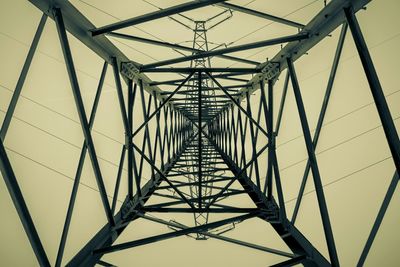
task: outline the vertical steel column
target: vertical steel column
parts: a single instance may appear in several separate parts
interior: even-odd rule
[[[180,144],[181,128],[181,121],[180,112],[177,111],[176,113],[177,119],[177,130],[178,128],[177,135],[177,153],[180,149]]]
[[[140,184],[141,179],[142,175],[144,159],[142,156],[140,159],[138,174],[139,184]],[[146,130],[143,136],[141,151],[145,151],[147,142],[147,137]],[[150,112],[152,98],[149,98],[149,101],[147,107],[147,113],[143,113],[143,117],[146,118]],[[147,104],[145,102],[141,101],[142,102],[142,106],[145,105]],[[145,109],[146,109],[146,105],[144,108]],[[142,111],[143,111],[143,107],[142,107]]]
[[[262,104],[261,97],[260,99],[259,106],[257,114],[257,122],[259,125],[261,117]],[[255,131],[255,137],[254,137],[257,141],[258,139],[259,131],[258,127]],[[251,177],[253,170],[253,166],[254,165],[250,166],[249,177]],[[260,189],[261,187],[261,180],[260,182]]]
[[[154,159],[156,162],[156,156],[157,146],[158,142],[160,147],[161,168],[163,168],[164,164],[163,152],[162,147],[161,139],[160,126],[160,115],[161,109],[158,108],[158,105],[156,92],[154,92],[153,95],[155,107],[156,112],[158,110],[159,110],[156,115],[156,125],[157,129],[156,130],[155,144],[154,153]]]
[[[227,110],[227,115],[228,133],[228,141],[229,145],[228,150],[228,154],[232,159],[233,154],[232,153],[232,124],[234,123],[231,119],[230,113],[232,112],[232,109],[228,107]]]
[[[168,134],[167,133],[168,129],[167,128],[167,120],[168,118],[166,114],[167,114],[166,112],[167,106],[164,106],[163,109],[163,118],[164,128],[162,142],[162,155],[163,161],[164,163],[166,159],[165,158],[166,152],[165,154],[166,142],[167,142],[166,138]]]
[[[143,81],[141,80],[139,80],[140,96],[141,96],[142,106],[142,110],[144,117],[144,121],[146,121],[148,120],[151,108],[151,103],[152,99],[151,96],[149,96],[148,107],[147,113],[146,110],[144,94],[144,90]],[[154,162],[152,154],[152,149],[150,137],[150,133],[149,128],[147,123],[145,126],[145,133],[144,138],[147,142],[147,146],[149,157],[149,159],[153,162]],[[155,167],[151,166],[152,174],[152,178],[154,178],[155,173],[154,168]]]
[[[128,151],[128,198],[131,199],[133,198],[133,163],[133,156],[132,152],[133,152],[132,141],[132,137],[133,115],[133,84],[132,80],[128,80],[128,88],[127,92],[128,96],[128,107],[127,112],[128,132],[126,132],[125,137],[126,138],[125,142],[126,148]],[[138,193],[140,194],[140,190]]]
[[[62,48],[71,85],[75,100],[75,102],[80,120],[82,129],[88,149],[89,153],[99,190],[104,209],[109,223],[110,225],[114,225],[114,220],[108,200],[106,191],[98,162],[97,157],[85,112],[83,103],[72,57],[63,20],[60,8],[56,8],[54,11],[54,15],[57,27],[58,33]]]
[[[173,158],[175,154],[176,138],[176,122],[175,118],[176,118],[175,110],[173,109],[170,110],[171,118],[171,124],[172,130],[171,134],[172,144],[171,150],[172,148],[172,156]]]
[[[121,79],[120,80],[119,68],[117,60],[115,57],[112,57],[112,62],[114,77],[116,88],[119,104],[122,119],[125,132],[125,135],[129,134],[129,125],[127,115],[124,98],[122,90]]]
[[[228,123],[227,125],[228,121],[228,115],[227,110],[225,107],[223,111],[224,117],[224,150],[226,154],[228,151]]]
[[[201,167],[202,161],[202,134],[200,130],[202,126],[202,78],[201,76],[202,74],[200,70],[198,73],[198,124],[200,128],[199,127],[198,140],[198,193],[199,197],[198,202],[198,206],[201,210],[202,206],[202,165]]]
[[[165,138],[166,142],[167,150],[167,161],[170,161],[170,137],[169,139],[170,135],[169,130],[167,126],[168,126],[169,110],[169,108],[171,107],[167,106],[164,111],[165,124],[164,133]],[[165,141],[164,143],[164,148],[165,146]]]
[[[170,142],[169,149],[170,154],[171,152],[171,157],[174,157],[174,131],[173,114],[173,110],[171,106],[169,110],[170,124],[170,129],[171,127],[169,138]]]
[[[131,98],[132,103],[128,110],[129,113],[132,118],[128,118],[130,124],[131,134],[132,132],[130,139],[130,144],[132,148],[132,162],[136,187],[136,191],[139,198],[140,197],[142,196],[140,179],[139,177],[137,164],[134,150],[132,144],[133,146],[133,142],[134,118],[133,113],[135,101],[137,90],[137,83],[135,83],[133,89],[133,91],[131,95],[132,99]]]
[[[225,152],[228,153],[229,146],[228,139],[229,124],[228,126],[229,119],[229,115],[228,110],[227,108],[224,108],[224,131],[225,147]]]
[[[320,210],[321,217],[328,249],[332,266],[339,266],[339,262],[338,258],[332,230],[331,226],[322,183],[315,153],[312,141],[309,127],[300,90],[297,78],[293,64],[291,58],[287,58],[288,69],[290,73],[292,84],[301,123],[309,159],[311,166],[317,198]]]
[[[218,126],[219,124],[220,130],[219,128],[220,143],[219,145],[222,149],[223,151],[224,147],[224,137],[223,132],[224,134],[223,116],[223,112],[221,112],[218,117],[219,119]]]
[[[257,141],[254,130],[253,124],[250,120],[250,135],[252,143],[252,157],[254,158],[256,154],[257,145]],[[252,163],[249,176],[251,180],[251,172],[253,165],[255,169],[256,181],[256,185],[260,188],[261,186],[260,181],[259,168],[258,164],[258,160],[257,158],[254,162],[254,166]],[[250,101],[250,97],[249,92],[246,93],[247,107],[247,112],[251,117],[252,115],[252,113]]]
[[[266,180],[264,184],[264,186],[263,193],[267,195],[268,200],[272,200],[272,173],[273,169],[272,162],[272,150],[270,145],[268,148],[268,154],[267,169]],[[267,127],[270,128],[271,124],[270,113],[269,115],[267,104],[265,93],[265,89],[264,82],[262,79],[260,82],[261,99],[263,107],[264,112],[264,116]],[[271,136],[272,138],[271,132],[268,132],[267,137],[268,137],[268,141],[271,142]]]
[[[238,132],[238,119],[235,120],[235,116],[234,107],[236,106],[232,105],[231,110],[232,108],[232,118],[233,126],[232,124],[233,130],[234,144],[237,144]],[[234,145],[234,155],[233,159],[236,165],[239,165],[238,160],[238,154],[237,145]],[[236,121],[236,126],[235,124]]]
[[[241,151],[239,163],[239,167],[242,168],[243,168],[246,162],[245,149],[245,135],[244,131],[245,131],[243,126],[242,117],[239,109],[238,111],[238,112],[239,129],[238,130],[240,131],[241,147]]]
[[[174,134],[173,139],[174,141],[173,152],[175,156],[177,152],[177,141],[178,131],[177,116],[177,112],[174,108],[173,110],[173,114],[174,128]]]
[[[138,177],[136,162],[132,145],[133,139],[133,114],[134,96],[136,92],[137,87],[136,82],[133,90],[133,81],[128,79],[128,88],[127,92],[128,104],[128,110],[125,106],[125,102],[123,94],[117,59],[114,56],[112,59],[112,64],[114,72],[114,76],[120,109],[123,124],[125,132],[125,147],[128,152],[128,175],[127,179],[128,185],[128,197],[130,200],[133,196],[133,177],[135,172],[136,189],[139,197],[141,196],[140,185],[140,181]]]
[[[273,172],[275,179],[277,192],[280,211],[279,215],[282,222],[286,222],[286,212],[284,199],[281,181],[276,152],[276,140],[275,133],[273,127],[273,80],[268,80],[268,107],[264,107],[268,110],[269,119],[268,117],[267,124],[268,128],[267,130],[270,135],[269,146],[269,150],[271,158],[271,167],[273,168]],[[270,191],[271,189],[270,193],[272,197],[272,183]],[[272,179],[272,172],[271,174],[271,181]]]

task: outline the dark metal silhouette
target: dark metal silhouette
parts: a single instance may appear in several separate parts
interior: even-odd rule
[[[21,221],[40,265],[51,266],[26,205],[3,144],[28,71],[47,17],[55,21],[84,137],[83,143],[56,259],[55,266],[63,266],[63,256],[84,162],[88,152],[96,179],[105,214],[108,221],[72,259],[66,266],[111,265],[100,258],[105,254],[184,235],[196,234],[198,238],[212,238],[286,257],[286,261],[272,266],[292,266],[300,263],[306,266],[340,266],[334,238],[315,152],[331,93],[348,26],[354,39],[380,117],[396,168],[394,176],[358,263],[363,266],[398,182],[400,166],[400,145],[398,135],[369,52],[356,18],[355,13],[369,3],[369,0],[332,0],[306,25],[221,1],[194,1],[97,28],[71,4],[65,0],[30,0],[43,14],[20,76],[1,129],[0,158],[0,170]],[[290,27],[298,28],[299,32],[292,35],[236,46],[213,50],[204,47],[208,41],[195,40],[195,46],[190,47],[113,32],[112,31],[214,4],[233,11],[274,21]],[[91,134],[108,64],[112,66],[125,134],[125,143],[122,147],[119,167],[114,189],[112,203],[109,203]],[[293,89],[308,154],[308,159],[292,218],[287,219],[283,189],[281,182],[276,151],[276,139],[279,133],[289,82]],[[312,138],[295,69],[295,61],[342,24],[342,28],[315,133]],[[104,63],[89,121],[85,112],[68,39],[67,31],[104,59]],[[306,183],[311,170],[329,255],[328,261],[295,225]],[[224,231],[214,232],[218,228],[256,217],[269,223],[291,251],[290,253],[223,236]],[[127,58],[104,35],[190,52],[189,56],[141,65]],[[170,227],[170,232],[116,245],[112,244],[129,224],[138,219],[146,219]],[[261,63],[225,54],[288,42],[271,60]],[[165,221],[145,214],[153,212],[207,214],[206,220],[187,226],[173,220]],[[274,106],[273,95],[275,82],[287,68],[287,72],[275,127],[273,119]],[[254,66],[251,68],[213,68],[206,61],[213,56]],[[116,209],[125,158],[128,162],[127,183],[128,193],[121,207]],[[227,205],[220,201],[239,195],[248,195],[254,203],[254,207],[237,207]],[[167,81],[153,81],[146,76],[146,72],[181,73],[185,78]],[[208,213],[230,213],[236,215],[224,220],[208,222]],[[141,105],[143,120],[140,124],[134,120],[133,111],[135,103]],[[190,68],[159,68],[184,61],[192,61]],[[252,93],[260,90],[257,110],[251,105]],[[199,38],[205,38],[205,25],[198,21],[197,33]],[[151,196],[159,196],[165,201],[155,204],[146,204]],[[157,86],[176,85],[174,91],[163,91]],[[222,78],[235,82],[227,87],[221,84]],[[250,80],[237,77],[249,73],[254,75]],[[266,174],[261,173],[260,164],[267,164]],[[267,162],[261,163],[260,155],[268,154]],[[144,174],[144,165],[150,166],[150,173]],[[122,81],[128,85],[124,96]],[[246,154],[246,146],[250,146],[252,152]],[[150,123],[156,128],[150,132]],[[234,188],[236,182],[242,189]],[[144,134],[139,141],[138,133]]]

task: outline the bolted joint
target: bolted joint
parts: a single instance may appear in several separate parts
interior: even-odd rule
[[[133,147],[132,141],[133,135],[129,133],[125,133],[125,145],[124,145],[126,149],[134,148]]]
[[[135,80],[134,79],[140,72],[138,68],[137,68],[133,62],[122,62],[121,65],[121,71],[120,71],[123,76],[131,80]]]
[[[275,133],[271,133],[270,136],[268,145],[270,149],[275,150],[276,148],[276,133],[274,132]]]
[[[122,219],[127,219],[131,213],[131,210],[134,209],[135,205],[135,202],[127,196],[124,202],[124,203],[121,208],[121,215]]]
[[[60,17],[61,13],[61,9],[58,5],[54,5],[50,7],[49,6],[48,13],[53,15],[54,18],[59,17]]]
[[[273,80],[274,79],[279,75],[280,71],[280,66],[279,62],[274,62],[268,61],[267,64],[261,71],[264,75],[265,79],[269,80]]]

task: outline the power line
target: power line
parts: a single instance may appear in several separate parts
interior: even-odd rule
[[[317,156],[322,154],[328,151],[338,147],[342,145],[358,138],[366,134],[378,129],[382,127],[381,123],[380,125],[377,126],[362,132],[345,140],[334,145],[318,152],[316,154]],[[304,158],[306,159],[303,159],[280,169],[280,171],[283,171],[291,168],[292,167],[308,160],[308,158]],[[398,117],[394,118],[394,121],[398,120],[400,117],[399,115]]]
[[[330,182],[323,185],[324,188],[337,183],[346,179],[358,173],[366,170],[372,167],[380,164],[392,158],[393,157],[389,156],[363,167],[357,170],[345,175],[338,178]],[[303,196],[311,194],[311,193],[315,192],[315,189],[303,193]],[[298,199],[296,197],[286,201],[285,200],[285,204],[288,203],[292,202]]]
[[[21,94],[20,97],[25,99],[47,110],[64,118],[79,125],[80,125],[80,122],[69,117],[53,109],[34,100]],[[91,131],[102,136],[108,139],[121,145],[125,144],[105,134],[94,129]],[[12,93],[14,91],[9,88],[1,84],[0,83],[0,87]],[[1,111],[5,113],[4,109],[3,111],[2,109]],[[39,128],[42,130],[44,129]]]
[[[11,152],[32,162],[42,167],[60,175],[61,176],[73,181],[74,181],[74,178],[59,171],[34,159],[17,151],[5,146],[6,149]],[[85,187],[94,191],[99,192],[99,190],[94,187],[91,186],[82,182],[79,183],[79,184]],[[113,197],[107,194],[107,197],[111,199],[113,198]],[[118,200],[121,203],[124,201]]]

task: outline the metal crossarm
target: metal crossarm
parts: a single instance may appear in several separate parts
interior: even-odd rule
[[[158,11],[157,11],[144,15],[109,25],[104,26],[100,28],[93,29],[92,34],[93,36],[106,33],[115,30],[135,25],[157,19],[187,11],[204,7],[220,2],[227,1],[225,0],[204,0],[196,2],[195,1],[187,3],[182,4]]]

